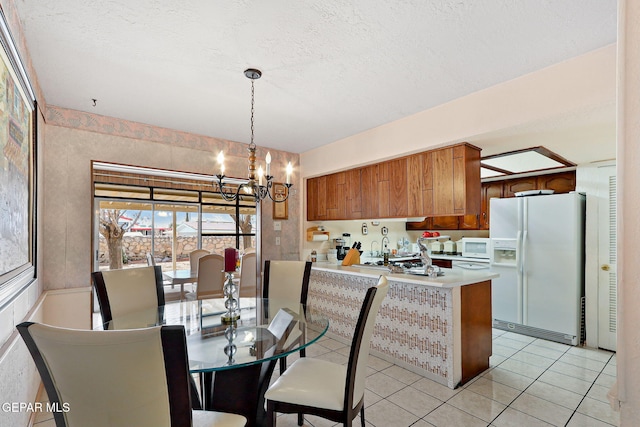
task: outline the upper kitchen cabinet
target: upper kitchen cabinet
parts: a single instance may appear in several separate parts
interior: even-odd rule
[[[307,220],[312,221],[358,219],[362,217],[361,185],[361,169],[348,170],[350,171],[341,172],[310,179],[307,180]]]
[[[575,191],[575,171],[563,172],[543,175],[520,178],[495,180],[481,184],[481,206],[479,215],[473,215],[429,217],[420,222],[409,222],[405,225],[407,230],[452,230],[477,229],[488,230],[490,217],[490,198],[498,198],[515,197],[515,192],[542,189],[550,189],[557,193],[564,193]]]
[[[413,217],[420,216],[424,216],[426,212],[433,212],[433,165],[431,152],[424,152],[407,157],[407,186],[408,208],[408,216]]]
[[[327,219],[326,202],[326,196],[327,192],[326,183],[326,176],[309,179],[307,181],[307,219],[311,221],[321,221]]]
[[[576,181],[575,178],[575,171],[564,172],[526,177],[522,178],[508,179],[501,181],[503,184],[503,197],[515,197],[515,193],[523,191],[546,189],[554,190],[555,193],[566,193],[575,190]]]
[[[481,187],[481,210],[478,228],[487,230],[489,228],[490,206],[490,198],[503,198],[503,183],[500,181],[493,182],[483,183]]]
[[[368,166],[361,169],[361,190],[362,218],[383,218],[406,217],[408,212],[407,205],[407,158],[401,158]]]
[[[477,215],[480,211],[480,149],[467,143],[432,151],[433,195],[433,209],[430,216],[464,215],[468,214]]]
[[[344,172],[340,172],[326,176],[326,219],[331,220],[342,219],[346,217],[346,204],[345,202],[347,194],[346,179],[346,175]]]
[[[362,218],[362,208],[361,185],[361,169],[353,169],[345,172],[347,190],[346,209],[346,217],[350,219],[358,219]]]
[[[343,172],[307,179],[307,220],[312,221],[351,219],[401,218],[415,216],[479,215],[480,207],[480,149],[465,143],[449,147],[391,160]]]

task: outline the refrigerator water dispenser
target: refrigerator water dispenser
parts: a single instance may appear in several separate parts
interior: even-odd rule
[[[510,266],[516,266],[517,252],[517,239],[494,239],[492,242],[492,257],[491,264],[495,265]]]

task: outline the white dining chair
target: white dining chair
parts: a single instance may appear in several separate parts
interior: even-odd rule
[[[202,327],[204,317],[208,315],[219,314],[225,312],[223,299],[224,295],[223,289],[225,277],[224,274],[224,256],[217,254],[209,254],[199,258],[198,275],[198,279],[195,293],[191,293],[186,296],[187,300],[197,300],[200,317],[200,326]],[[219,299],[218,304],[214,301],[208,301],[204,304],[202,300],[208,300],[210,299]]]
[[[23,322],[17,328],[34,360],[41,377],[50,403],[62,410],[52,412],[56,427],[101,427],[124,426],[149,427],[241,427],[246,425],[246,418],[235,414],[209,411],[193,410],[185,331],[184,326],[161,326],[149,328],[111,331],[77,330],[56,327],[28,322]]]
[[[205,256],[210,254],[210,252],[206,250],[202,249],[197,249],[189,253],[190,266],[190,270],[193,276],[197,275],[199,266],[199,259]]]
[[[92,272],[92,279],[100,308],[103,323],[109,322],[121,316],[147,309],[155,309],[165,304],[165,300],[162,277],[161,266],[146,267],[111,270]]]
[[[301,304],[306,307],[312,263],[303,261],[267,260],[265,263],[263,285],[263,298],[269,299],[269,313],[275,313],[282,308],[290,308],[297,312]],[[286,369],[286,356],[280,359],[280,373]],[[293,345],[298,338],[295,334],[290,334],[288,345]],[[303,348],[300,352],[300,357],[305,357],[307,352]]]
[[[274,427],[276,423],[276,413],[298,413],[298,425],[303,425],[303,414],[315,415],[332,421],[341,423],[346,427],[350,427],[354,418],[360,413],[362,427],[365,427],[364,397],[370,342],[379,308],[388,291],[388,284],[385,276],[380,276],[377,286],[369,288],[364,299],[354,333],[347,366],[319,359],[305,357],[297,360],[273,383],[264,396],[267,401],[267,427]]]

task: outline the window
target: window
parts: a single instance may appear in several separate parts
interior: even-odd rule
[[[94,163],[94,203],[96,210],[94,241],[95,254],[94,269],[127,268],[147,265],[151,262],[162,266],[164,270],[189,268],[189,253],[198,248],[222,254],[225,247],[235,247],[242,251],[256,246],[257,212],[255,202],[249,197],[233,202],[227,202],[211,190],[210,176],[206,182],[197,175],[191,180],[189,174],[179,173],[174,177],[166,171],[157,176],[142,168],[126,167],[125,171],[115,170],[118,165],[110,165],[108,170],[101,168],[102,164]],[[108,226],[116,230],[116,234],[109,234]]]

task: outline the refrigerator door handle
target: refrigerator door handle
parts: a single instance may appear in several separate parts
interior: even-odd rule
[[[528,323],[528,282],[527,275],[524,268],[526,264],[526,251],[528,231],[526,229],[523,233],[523,237],[521,247],[522,256],[521,257],[521,269],[519,275],[520,279],[522,282],[522,296],[521,300],[523,309],[522,310],[522,324],[527,325]]]
[[[516,284],[517,300],[516,304],[517,312],[517,322],[522,324],[523,309],[523,305],[522,303],[523,299],[522,266],[521,252],[522,234],[521,230],[519,229],[516,236]]]

